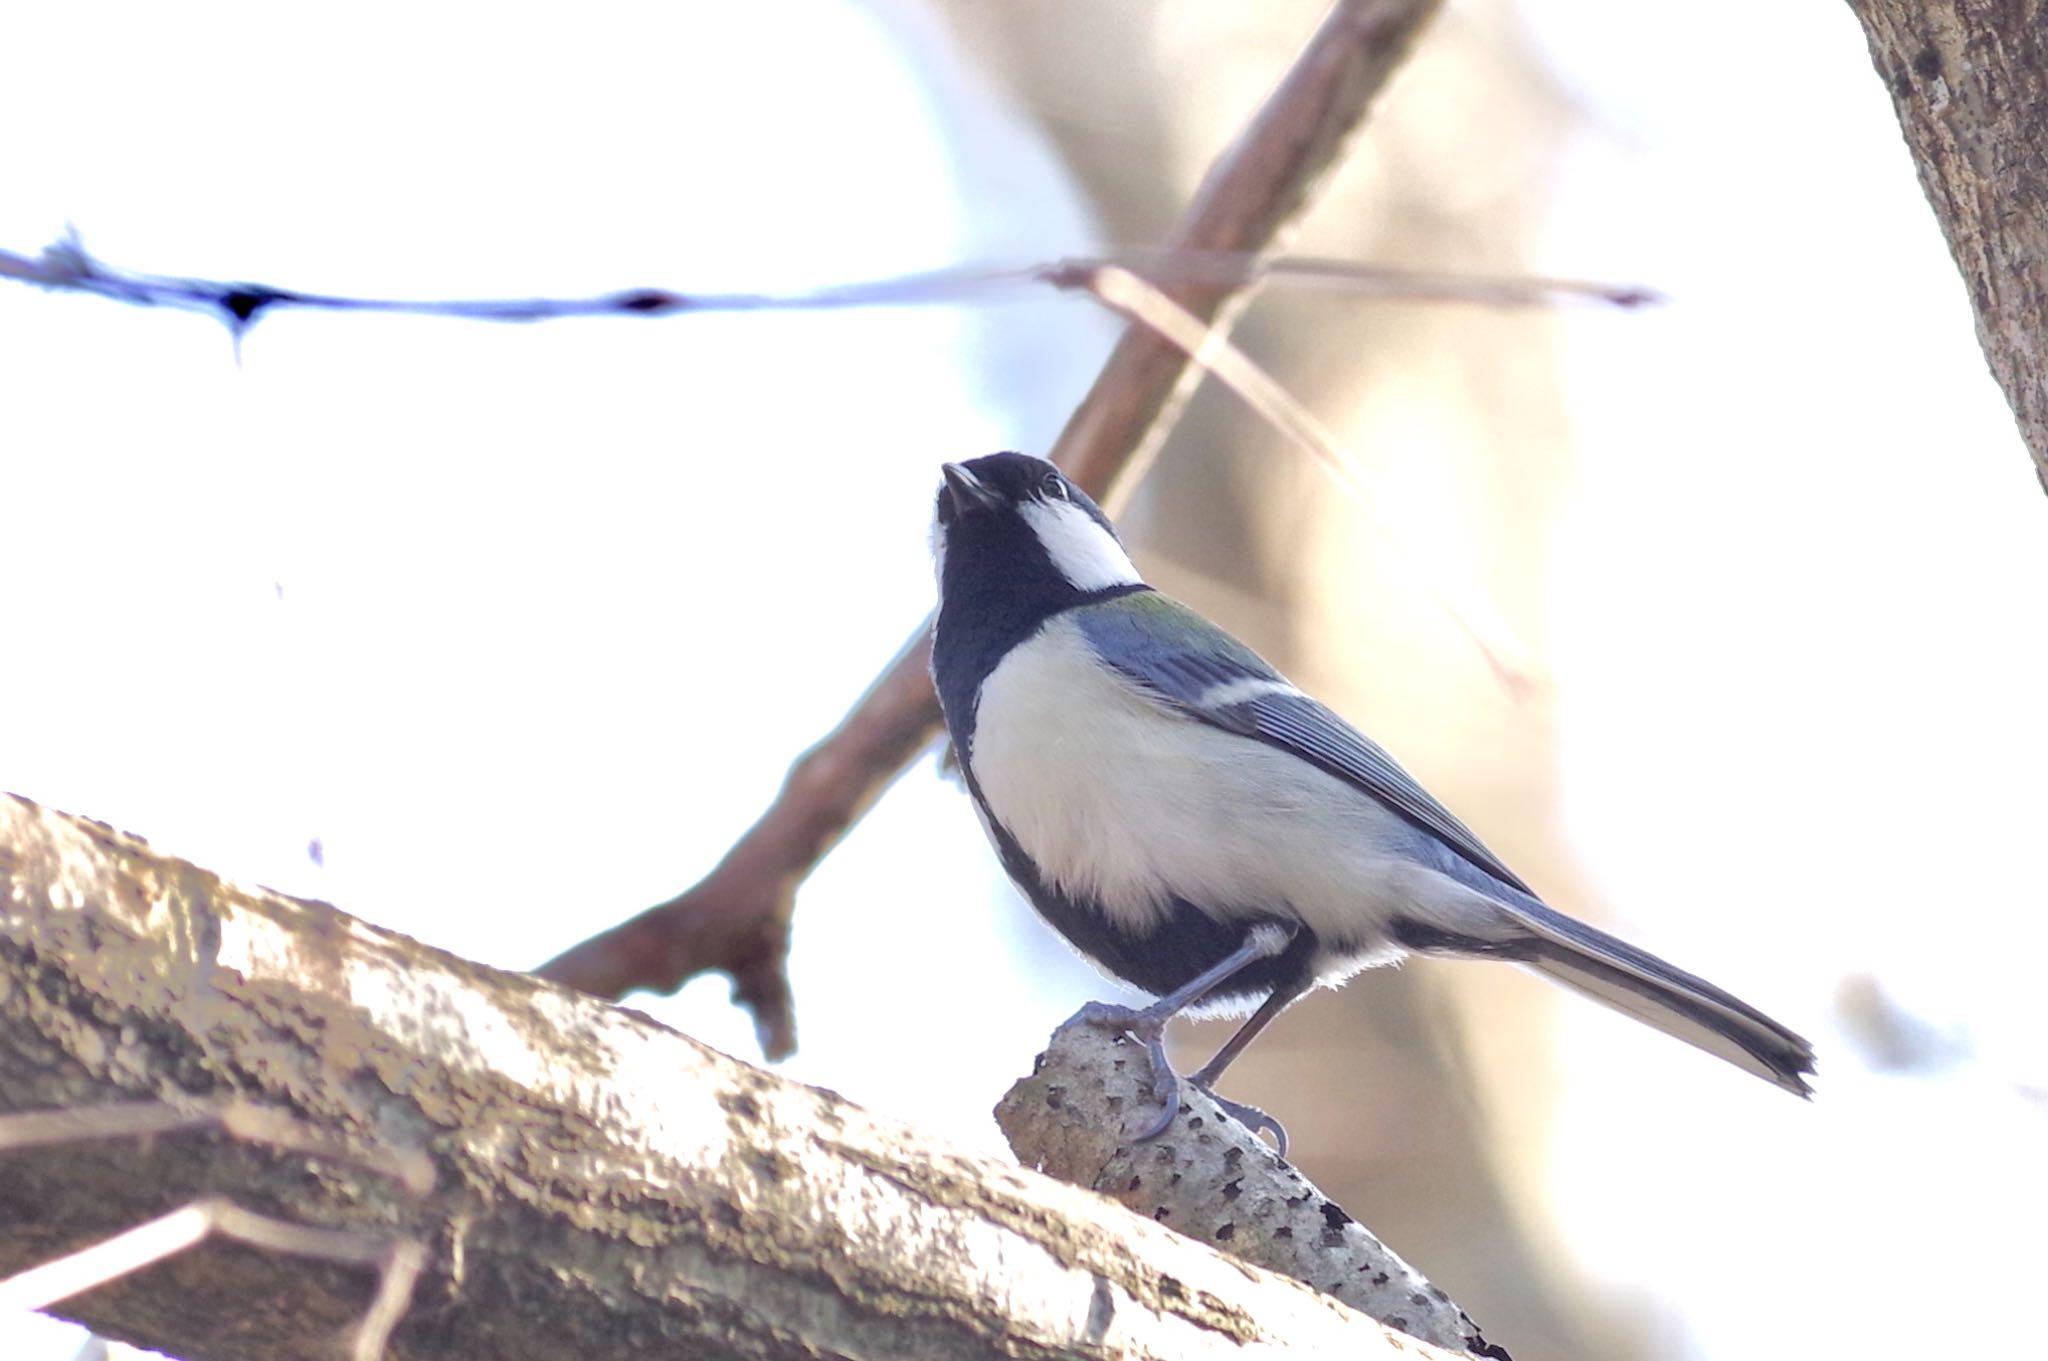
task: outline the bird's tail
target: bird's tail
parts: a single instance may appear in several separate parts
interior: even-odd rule
[[[1815,1070],[1811,1043],[1748,1004],[1709,983],[1601,931],[1532,901],[1515,905],[1510,911],[1534,934],[1525,954],[1517,950],[1516,958],[1589,997],[1701,1049],[1801,1097],[1812,1095],[1806,1076]]]

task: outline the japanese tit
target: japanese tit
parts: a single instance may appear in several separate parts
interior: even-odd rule
[[[1517,962],[1798,1095],[1810,1095],[1813,1049],[1797,1034],[1719,988],[1549,907],[1379,746],[1287,681],[1242,642],[1142,581],[1104,512],[1050,463],[1014,452],[944,465],[934,530],[940,598],[931,662],[937,691],[974,806],[1006,870],[1053,928],[1107,973],[1160,999],[1142,1010],[1095,1004],[1092,1016],[1147,1043],[1164,1111],[1137,1137],[1154,1137],[1171,1123],[1180,1102],[1161,1042],[1165,1020],[1190,1007],[1251,1018],[1191,1080],[1205,1091],[1258,1033],[1303,993],[1411,953]],[[1245,1122],[1284,1134],[1263,1112],[1224,1101]]]

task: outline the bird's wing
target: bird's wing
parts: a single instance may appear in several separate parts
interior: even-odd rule
[[[1357,731],[1330,709],[1296,689],[1255,652],[1189,608],[1156,591],[1146,590],[1075,610],[1076,620],[1097,657],[1132,683],[1193,718],[1288,751],[1374,797],[1496,879],[1534,897],[1533,892],[1380,746]]]

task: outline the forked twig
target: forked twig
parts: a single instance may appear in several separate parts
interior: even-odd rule
[[[351,1361],[378,1361],[393,1330],[403,1316],[427,1257],[426,1245],[413,1238],[354,1230],[309,1227],[252,1212],[219,1195],[210,1195],[88,1246],[0,1280],[0,1310],[42,1310],[176,1255],[214,1236],[277,1252],[377,1268],[380,1284],[352,1332]],[[0,1115],[0,1152],[101,1138],[146,1137],[215,1125],[235,1137],[273,1144],[296,1152],[348,1160],[394,1180],[411,1194],[422,1195],[432,1187],[432,1165],[424,1154],[348,1148],[280,1113],[237,1100],[220,1113],[181,1111],[163,1102],[145,1101]]]
[[[210,1196],[90,1246],[0,1280],[0,1310],[41,1310],[164,1260],[216,1236],[257,1248],[348,1264],[375,1266],[379,1272],[378,1292],[353,1331],[351,1361],[379,1361],[392,1330],[403,1316],[426,1257],[426,1246],[416,1241],[354,1231],[310,1228],[247,1211],[222,1197]]]

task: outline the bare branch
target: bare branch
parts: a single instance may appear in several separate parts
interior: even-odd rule
[[[1865,29],[1874,63],[1890,94],[1925,190],[1969,291],[1981,346],[2010,403],[2044,486],[2048,486],[2048,153],[2048,26],[2039,3],[1994,3],[1989,0],[1849,0]]]
[[[570,949],[541,968],[540,975],[612,999],[636,989],[671,993],[697,973],[723,970],[734,976],[736,998],[752,1008],[765,1054],[779,1059],[795,1049],[794,1015],[783,962],[796,888],[938,730],[941,715],[928,676],[929,618],[833,732],[796,761],[775,801],[702,883]],[[1263,257],[1306,204],[1436,5],[1435,0],[1340,0],[1246,130],[1217,162],[1167,245],[1175,254],[1221,252]],[[1125,332],[1051,454],[1082,487],[1114,507],[1165,434],[1200,373],[1182,347],[1135,323]],[[1225,331],[1248,292],[1229,283],[1182,283],[1167,291],[1181,309]]]
[[[16,1298],[47,1301],[128,1270],[118,1284],[71,1295],[57,1309],[99,1330],[201,1361],[328,1361],[338,1329],[359,1319],[358,1358],[401,1313],[416,1276],[424,1299],[388,1333],[391,1361],[558,1358],[887,1356],[908,1361],[1051,1361],[1085,1355],[1148,1358],[1441,1355],[1296,1282],[1226,1258],[1158,1224],[1055,1181],[936,1143],[835,1097],[730,1060],[635,1013],[529,978],[468,963],[317,904],[235,887],[104,826],[0,796],[0,1110],[129,1102],[140,1091],[187,1109],[229,1092],[259,1109],[285,1108],[327,1148],[412,1143],[435,1163],[434,1191],[424,1197],[393,1195],[388,1181],[227,1138],[150,1138],[109,1157],[101,1139],[0,1156],[0,1273],[68,1255]],[[385,1277],[366,1315],[361,1287],[322,1258],[377,1265]],[[317,1258],[220,1250],[209,1235]],[[430,1255],[394,1249],[394,1237],[434,1246]]]

